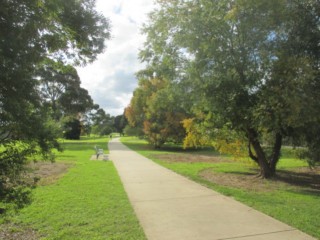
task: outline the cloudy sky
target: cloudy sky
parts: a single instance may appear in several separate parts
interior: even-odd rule
[[[112,38],[107,41],[107,48],[105,52],[99,56],[95,62],[83,68],[77,68],[82,83],[82,87],[88,90],[95,103],[99,104],[106,112],[114,116],[122,114],[125,107],[129,104],[133,91],[137,85],[137,80],[134,73],[142,68],[142,64],[138,61],[138,50],[143,47],[144,37],[141,33],[140,29],[143,23],[147,21],[147,13],[151,11],[154,6],[152,0],[97,0],[97,9],[109,19],[112,27],[111,32]]]

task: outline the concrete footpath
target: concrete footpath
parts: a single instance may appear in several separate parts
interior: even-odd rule
[[[298,230],[274,219],[236,201],[231,198],[224,196],[156,164],[150,160],[136,153],[125,146],[116,138],[109,142],[110,158],[114,163],[117,169],[129,198],[148,239],[153,240],[195,240],[199,239],[204,240],[223,240],[227,239],[248,240],[308,240],[315,239]]]

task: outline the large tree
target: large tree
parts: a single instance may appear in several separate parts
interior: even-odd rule
[[[0,142],[0,160],[1,164],[0,183],[0,201],[13,200],[12,193],[21,182],[17,178],[28,156],[41,152],[45,155],[49,155],[51,147],[57,147],[54,123],[50,119],[47,110],[41,100],[38,86],[39,82],[38,75],[39,65],[47,59],[57,62],[81,65],[94,61],[99,53],[105,49],[105,41],[109,36],[109,24],[106,18],[95,10],[95,0],[70,0],[66,1],[60,0],[55,1],[25,0],[0,0],[0,19]]]
[[[1,82],[0,95],[1,112],[0,119],[0,131],[1,139],[5,136],[10,137],[11,125],[19,125],[22,130],[27,128],[26,121],[28,110],[31,106],[38,108],[39,101],[37,71],[39,64],[48,58],[57,61],[66,63],[85,64],[94,60],[105,48],[105,39],[109,37],[109,25],[107,20],[94,9],[95,1],[78,1],[74,0],[68,1],[54,1],[24,0],[20,1],[12,0],[2,0],[0,12],[0,63],[0,78]]]
[[[37,80],[34,76],[36,67],[44,58],[48,58],[68,62],[79,64],[85,64],[92,61],[96,58],[98,53],[102,52],[105,46],[104,42],[109,36],[109,25],[106,19],[96,11],[94,7],[95,1],[78,1],[74,0],[68,1],[54,1],[24,0],[20,1],[12,0],[2,0],[1,5],[0,14],[1,18],[0,23],[0,58],[1,62],[0,67],[0,75],[1,83],[0,96],[1,106],[3,110],[1,113],[1,121],[8,115],[19,121],[18,113],[23,112],[24,107],[23,103],[31,102],[35,99]]]
[[[260,166],[260,176],[267,178],[272,177],[275,173],[280,154],[283,137],[294,136],[294,133],[311,125],[318,125],[319,121],[319,31],[319,2],[315,0],[301,2],[288,0],[263,0],[259,1],[247,0],[230,1],[224,0],[203,0],[195,1],[173,0],[164,1],[158,0],[159,7],[150,16],[150,22],[144,28],[147,38],[145,48],[142,52],[142,58],[147,64],[148,69],[157,73],[162,72],[164,66],[169,62],[173,65],[167,78],[181,86],[195,103],[193,110],[214,116],[213,122],[219,128],[222,124],[246,137],[248,144],[248,155]],[[269,142],[263,142],[264,135],[268,135]]]
[[[94,107],[93,101],[88,93],[88,91],[80,86],[81,82],[76,70],[73,66],[64,64],[60,62],[56,62],[51,60],[46,60],[45,62],[39,65],[39,70],[36,72],[39,83],[40,96],[44,105],[46,105],[52,112],[53,119],[57,120],[57,121],[61,119],[61,117],[70,115],[74,116],[85,113]]]

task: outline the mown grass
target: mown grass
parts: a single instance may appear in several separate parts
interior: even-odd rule
[[[83,138],[79,141],[63,141],[64,152],[57,154],[57,162],[70,163],[72,166],[66,174],[56,182],[46,186],[41,186],[35,189],[33,195],[33,203],[21,211],[10,219],[11,223],[24,228],[30,228],[36,230],[43,239],[62,239],[66,240],[83,239],[146,239],[143,231],[138,222],[124,190],[114,165],[111,161],[89,161],[90,157],[94,154],[94,146],[97,145],[104,149],[104,153],[108,153],[107,146],[108,138]]]
[[[161,165],[204,185],[225,195],[230,196],[252,207],[313,236],[320,239],[320,198],[319,191],[315,191],[301,187],[301,188],[277,182],[279,185],[276,189],[263,191],[250,190],[227,186],[223,186],[213,182],[206,180],[200,176],[201,172],[207,169],[215,173],[224,174],[253,174],[253,165],[233,161],[217,163],[195,162],[190,163],[182,162],[172,162],[160,160],[159,154],[180,154],[184,151],[180,148],[169,146],[165,146],[163,149],[155,150],[144,141],[136,138],[130,138],[122,138],[122,142],[132,149],[149,158]],[[278,170],[288,170],[307,166],[305,162],[295,158],[287,148],[285,150],[278,166]],[[218,155],[211,150],[187,151],[193,154],[205,154]],[[265,180],[266,187],[269,184],[268,180]]]

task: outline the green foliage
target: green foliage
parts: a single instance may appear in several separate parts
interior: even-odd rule
[[[5,213],[13,211],[16,211],[28,205],[32,202],[32,189],[36,186],[29,183],[24,183],[26,182],[19,181],[16,185],[12,185],[8,187],[2,192],[1,193],[4,197],[1,201],[3,204],[3,208],[0,209]]]
[[[111,117],[110,114],[106,114],[104,110],[100,108],[93,113],[92,111],[91,115],[92,129],[92,133],[96,134],[100,136],[108,135],[113,132],[114,132],[115,128],[114,127],[114,117]]]
[[[64,123],[63,130],[64,128],[64,136],[66,139],[73,140],[78,140],[80,139],[81,129],[81,124],[79,120],[74,118],[67,118]]]
[[[114,127],[116,131],[117,132],[121,134],[123,134],[125,126],[126,127],[128,123],[128,122],[124,114],[123,115],[119,115],[114,118]]]
[[[0,177],[0,202],[5,203],[2,208],[3,211],[6,211],[7,209],[12,207],[16,209],[20,208],[29,203],[31,198],[30,199],[29,183],[21,176],[21,172],[25,170],[24,166],[27,161],[27,157],[37,152],[28,145],[20,142],[11,142],[5,145],[0,153],[1,162],[0,163],[1,170]]]
[[[9,188],[12,187],[12,191],[21,185],[16,192],[24,200],[26,195],[22,189],[24,185],[20,180],[21,173],[28,157],[41,154],[45,158],[52,158],[51,148],[59,148],[56,140],[58,136],[57,125],[50,119],[50,115],[58,118],[62,116],[54,105],[57,100],[63,108],[63,112],[70,112],[81,111],[92,103],[87,91],[81,88],[75,69],[67,64],[83,65],[96,59],[97,55],[105,49],[105,39],[109,37],[109,22],[94,9],[95,1],[80,1],[76,0],[64,1],[12,0],[1,0],[0,19],[0,79],[1,83],[0,92],[0,162],[3,166],[1,173],[1,200],[14,198],[7,198],[10,194]],[[70,80],[79,84],[75,87],[70,87]],[[59,100],[53,93],[64,95]],[[46,102],[51,97],[51,103]],[[48,95],[51,90],[52,94]]]
[[[144,133],[142,129],[141,128],[133,127],[129,125],[127,125],[124,129],[124,134],[128,136],[132,136],[143,137],[144,135]]]
[[[213,114],[218,120],[213,118],[214,129],[222,129],[221,123],[228,123],[229,130],[247,138],[249,155],[260,167],[262,176],[268,178],[274,175],[279,158],[283,137],[295,138],[298,132],[306,139],[310,138],[306,131],[309,125],[319,125],[319,56],[320,48],[315,39],[319,39],[319,2],[314,0],[305,2],[268,0],[256,1],[249,0],[232,2],[223,0],[179,1],[164,1],[158,0],[159,7],[150,16],[149,23],[143,28],[147,36],[145,47],[141,52],[141,59],[148,64],[143,73],[168,79],[175,89],[183,89],[188,96],[189,100],[179,95],[186,112],[191,112],[197,117],[199,111],[205,115]],[[273,137],[265,149],[265,134]],[[317,140],[313,138],[308,144]]]
[[[100,135],[98,136],[103,136],[108,135],[112,133],[114,129],[110,126],[107,125],[103,126],[105,125],[99,126],[100,125],[96,125],[92,127],[92,133],[95,134]]]
[[[72,61],[83,64],[94,60],[97,56],[105,47],[105,38],[109,38],[109,25],[106,19],[94,9],[94,5],[95,1],[72,1],[40,2],[36,0],[11,1],[5,0],[1,3],[0,15],[2,20],[0,24],[0,49],[2,50],[0,54],[0,77],[2,85],[0,89],[0,98],[2,110],[1,119],[1,126],[8,121],[15,121],[24,127],[24,118],[20,117],[25,114],[25,108],[24,103],[34,103],[38,101],[38,95],[36,86],[38,82],[36,78],[35,67],[45,59],[49,58],[57,60]]]
[[[297,154],[299,158],[304,159],[308,162],[309,166],[312,168],[318,165],[320,165],[320,147],[319,149],[320,141],[320,130],[319,125],[312,124],[304,128],[304,127],[300,129],[298,138],[299,141],[294,143],[296,145],[302,145],[303,147],[297,148]]]
[[[60,130],[57,124],[53,120],[49,119],[48,115],[44,110],[37,112],[33,112],[30,116],[32,118],[25,122],[29,124],[28,129],[24,130],[20,130],[19,128],[13,129],[8,128],[1,140],[0,153],[0,166],[1,170],[0,175],[0,202],[5,203],[7,207],[10,200],[12,202],[11,206],[14,208],[19,208],[23,206],[24,199],[26,204],[30,202],[30,198],[28,198],[29,188],[33,187],[34,181],[33,179],[29,179],[24,176],[24,172],[26,171],[26,164],[31,159],[53,160],[53,155],[51,152],[52,148],[61,149],[57,140],[59,136]]]
[[[42,101],[45,106],[52,111],[52,118],[58,121],[64,116],[75,115],[86,112],[94,107],[93,101],[88,93],[88,91],[80,87],[81,82],[76,70],[73,66],[69,65],[65,65],[61,62],[56,62],[52,60],[47,59],[39,65],[36,73],[39,81],[40,95]]]

